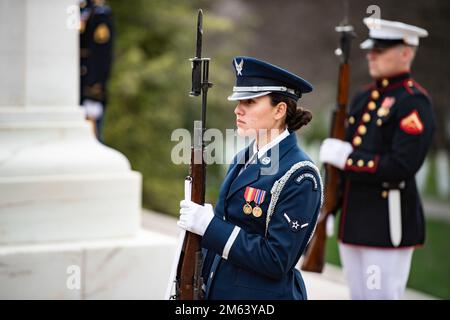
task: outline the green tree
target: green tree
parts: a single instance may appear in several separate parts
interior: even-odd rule
[[[216,84],[209,94],[207,126],[224,129],[226,124],[234,123],[230,107],[225,98],[233,79],[230,59],[233,47],[222,45],[216,41],[222,36],[233,32],[233,23],[227,19],[216,16],[209,12],[204,1],[160,1],[138,0],[130,2],[113,0],[109,2],[113,12],[116,33],[113,69],[108,89],[109,95],[109,102],[106,114],[104,134],[106,144],[124,153],[130,161],[133,169],[143,173],[143,206],[151,209],[176,215],[178,211],[179,203],[183,196],[183,182],[188,170],[188,165],[174,165],[171,160],[171,151],[176,143],[171,141],[171,132],[178,128],[186,128],[192,132],[193,121],[200,118],[200,107],[201,99],[188,97],[191,84],[190,58],[195,55],[197,9],[203,5],[204,13],[204,56],[211,56],[210,79]],[[215,199],[223,170],[217,165],[208,167],[208,201]]]

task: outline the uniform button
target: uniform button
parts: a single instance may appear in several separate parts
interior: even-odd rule
[[[364,161],[361,159],[357,161],[357,166],[359,167],[363,167],[364,165]]]
[[[409,87],[413,87],[414,85],[413,81],[412,80],[408,80],[407,84]]]
[[[368,104],[368,109],[371,110],[371,111],[376,109],[376,103],[374,101],[370,101]]]
[[[371,93],[371,96],[373,100],[377,100],[378,99],[380,95],[378,91],[377,90],[373,90]]]
[[[378,125],[376,126],[381,126],[382,124],[382,120],[381,119],[377,119],[376,124]]]
[[[355,122],[355,118],[352,116],[350,116],[348,120],[348,121],[350,124],[354,124]]]
[[[361,124],[358,128],[358,133],[361,135],[365,135],[367,131],[367,130],[366,126],[362,125]]]
[[[383,79],[382,81],[382,85],[383,87],[387,87],[389,84],[389,83],[388,79]]]
[[[374,166],[374,161],[370,160],[367,165],[369,168],[373,168]]]
[[[360,136],[355,136],[353,139],[353,145],[358,146],[361,144],[362,140]]]
[[[385,189],[383,192],[382,190],[381,197],[385,199],[386,199],[388,195],[388,193]]]
[[[362,118],[364,120],[362,121],[366,123],[369,122],[371,119],[371,117],[369,113],[365,113]]]
[[[214,272],[211,272],[210,277],[210,278],[214,278],[213,277]]]
[[[353,162],[354,161],[350,158],[349,158],[346,163],[348,166],[352,166]]]

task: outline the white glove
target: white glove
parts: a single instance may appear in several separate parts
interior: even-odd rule
[[[352,145],[348,142],[333,138],[328,138],[323,141],[320,147],[319,156],[319,161],[330,164],[342,170],[345,168],[346,162],[348,157],[353,150]]]
[[[184,200],[180,202],[180,217],[177,223],[181,228],[199,235],[203,236],[207,228],[214,216],[214,212],[211,204],[200,205],[189,200]]]
[[[88,99],[83,100],[83,106],[85,109],[85,113],[87,118],[94,119],[99,119],[103,114],[103,104],[100,102]]]

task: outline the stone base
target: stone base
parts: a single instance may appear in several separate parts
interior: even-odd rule
[[[129,171],[130,172],[103,174],[79,174],[52,176],[0,177],[0,245],[8,245],[24,243],[34,244],[40,242],[69,241],[132,236],[139,230],[141,214],[140,200],[141,194],[141,176],[139,172]]]
[[[106,240],[51,243],[30,245],[22,245],[0,246],[0,299],[155,299],[163,299],[166,288],[176,244],[175,239],[153,232],[140,230],[137,236],[130,238],[111,238]]]
[[[131,170],[129,162],[124,155],[98,142],[91,132],[80,107],[71,106],[49,107],[8,107],[2,106],[0,113],[0,245],[7,245],[55,241],[69,241],[134,236],[140,225],[142,177],[140,173]]]

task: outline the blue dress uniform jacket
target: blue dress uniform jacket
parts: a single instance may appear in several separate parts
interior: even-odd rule
[[[322,185],[319,172],[309,158],[297,145],[295,133],[291,133],[256,162],[251,164],[238,175],[250,155],[251,146],[238,153],[230,167],[221,188],[218,202],[215,208],[215,214],[202,239],[204,251],[203,277],[206,287],[206,299],[307,299],[306,290],[300,273],[295,267],[315,227],[322,200]],[[263,214],[259,217],[244,214],[243,207],[246,203],[244,195],[247,186],[266,191],[265,200],[260,204]]]
[[[343,199],[339,235],[340,240],[344,243],[380,247],[394,247],[390,234],[389,205],[389,191],[400,190],[400,210],[398,214],[401,218],[401,242],[396,245],[400,247],[413,246],[423,244],[425,239],[423,211],[414,176],[423,163],[431,142],[435,126],[431,102],[425,91],[406,73],[389,79],[381,79],[357,95],[350,105],[346,140],[352,143],[354,149],[348,158],[344,173]]]
[[[111,68],[113,55],[113,25],[112,12],[109,6],[92,4],[81,9],[81,14],[83,22],[80,31],[80,104],[82,104],[84,99],[88,99],[101,102],[105,108],[107,100],[106,87]]]

